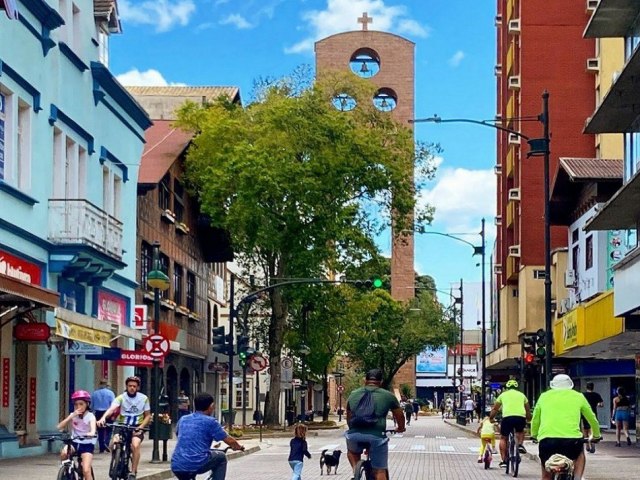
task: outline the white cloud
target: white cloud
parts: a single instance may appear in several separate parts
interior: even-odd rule
[[[361,28],[361,24],[356,22],[361,16],[364,11],[374,20],[368,27],[372,30],[390,32],[409,35],[413,37],[427,37],[430,30],[408,17],[406,8],[402,6],[386,6],[384,0],[327,0],[327,8],[323,10],[311,10],[303,13],[302,18],[311,33],[308,37],[293,45],[286,48],[284,53],[298,53],[312,51],[316,40],[341,32],[357,30]]]
[[[436,208],[434,221],[441,225],[448,233],[477,231],[480,219],[485,216],[487,229],[492,229],[496,206],[496,179],[493,169],[481,170],[472,170],[464,168],[445,168],[438,171],[433,188],[421,190],[418,200],[420,204],[430,204]]]
[[[116,76],[117,80],[124,86],[187,86],[184,83],[168,82],[166,80],[158,70],[150,69],[142,72],[134,68],[127,72]]]
[[[191,17],[195,11],[196,7],[193,0],[146,0],[142,2],[134,2],[131,0],[120,0],[118,3],[120,16],[123,22],[130,22],[136,24],[154,25],[157,32],[164,32],[170,30],[177,25],[184,26],[188,25]]]
[[[465,54],[463,51],[459,50],[448,60],[449,65],[455,68],[459,66],[464,58],[465,58]]]
[[[247,29],[252,28],[252,25],[242,16],[238,14],[232,14],[218,22],[222,25],[232,25],[239,29]]]

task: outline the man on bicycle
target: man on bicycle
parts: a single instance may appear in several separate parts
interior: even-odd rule
[[[388,440],[385,435],[387,414],[391,411],[397,425],[396,432],[405,432],[405,418],[397,397],[381,387],[383,375],[381,369],[373,369],[366,374],[364,387],[357,389],[351,393],[347,401],[346,413],[349,429],[345,434],[348,452],[348,458],[353,469],[361,458],[365,444],[370,446],[368,452],[375,480],[386,480],[386,473],[388,466]]]
[[[539,455],[542,466],[542,480],[551,480],[552,474],[545,469],[545,463],[553,454],[560,454],[574,461],[574,478],[581,479],[585,468],[586,459],[584,454],[583,441],[583,435],[581,429],[581,415],[591,425],[594,438],[599,438],[601,433],[599,423],[588,402],[582,393],[572,389],[574,385],[570,377],[564,374],[559,374],[554,377],[550,384],[551,389],[541,394],[534,410],[531,428],[531,436],[539,441]]]
[[[240,450],[244,449],[234,438],[228,435],[216,419],[211,416],[214,410],[214,399],[209,393],[198,393],[194,400],[195,413],[184,415],[179,421],[176,428],[177,438],[177,444],[171,459],[171,470],[178,476],[190,474],[202,474],[210,471],[209,480],[224,480],[226,475],[227,463],[226,455],[221,451],[211,451],[211,445],[213,441],[222,441],[228,445],[234,450]]]
[[[132,464],[132,471],[129,476],[129,480],[135,480],[136,478],[140,455],[141,444],[144,438],[144,433],[142,429],[146,427],[151,420],[150,405],[148,397],[138,391],[140,386],[140,378],[136,376],[131,376],[126,379],[126,392],[116,397],[109,408],[98,422],[98,426],[102,427],[106,424],[106,420],[119,410],[117,422],[131,426],[138,426],[141,430],[134,430],[131,442]],[[111,442],[116,443],[120,441],[119,435],[114,437]]]
[[[499,465],[502,467],[507,467],[507,440],[511,432],[515,430],[516,434],[516,439],[520,453],[527,453],[523,445],[524,439],[524,431],[527,421],[531,419],[531,412],[529,403],[527,398],[523,393],[518,390],[518,382],[512,378],[505,385],[506,389],[496,400],[490,415],[492,421],[502,409],[502,421],[500,427],[500,433],[501,437],[499,447],[502,460]]]

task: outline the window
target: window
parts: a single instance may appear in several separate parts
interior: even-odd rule
[[[53,177],[54,185],[54,198],[59,199],[79,199],[86,198],[87,154],[87,150],[81,146],[72,138],[68,136],[61,130],[54,128],[54,173]]]
[[[195,311],[196,305],[196,275],[192,272],[187,272],[187,302],[186,307],[191,311]]]
[[[586,239],[585,258],[585,269],[587,270],[593,267],[593,235],[589,235]]]
[[[250,407],[249,400],[251,389],[249,380],[245,383],[245,387],[243,390],[243,383],[236,385],[235,404],[235,408],[243,408],[243,397],[244,399],[244,406],[248,408]],[[247,396],[244,395],[246,390]]]
[[[184,192],[184,188],[181,183],[178,179],[174,179],[174,211],[176,222],[184,222],[184,198],[183,200]]]
[[[15,163],[16,167],[16,171],[14,176],[14,180],[17,187],[22,190],[30,190],[30,184],[31,148],[31,109],[29,105],[20,100],[18,107],[17,136],[16,142],[17,150],[17,157]]]
[[[572,258],[571,269],[575,270],[577,271],[579,267],[579,246],[577,245],[572,248]]]
[[[170,199],[170,187],[169,189],[170,181],[170,177],[167,173],[161,180],[159,185],[158,194],[159,206],[161,210],[171,210]]]
[[[571,244],[576,243],[579,241],[579,229],[576,229],[572,231],[572,240]]]
[[[99,62],[108,67],[109,59],[109,34],[103,27],[99,26],[97,27],[98,47],[98,56]]]
[[[533,273],[534,279],[545,279],[546,277],[545,272],[546,274],[545,270],[536,269]]]
[[[160,270],[168,276],[169,274],[169,257],[165,254],[161,252],[160,251],[159,256]],[[161,298],[168,298],[168,291],[166,290],[161,290],[160,293]]]
[[[140,284],[144,290],[150,290],[147,282],[147,277],[148,273],[152,270],[153,251],[153,247],[148,243],[142,240],[141,246],[139,263],[140,265]]]
[[[106,166],[103,166],[103,210],[110,215],[119,219],[121,214],[122,179]]]
[[[173,285],[174,291],[174,302],[178,305],[183,305],[184,296],[183,291],[184,293],[183,287],[184,271],[182,266],[176,263],[174,265]]]
[[[121,214],[121,206],[122,184],[122,180],[119,176],[115,175],[113,177],[113,189],[114,187],[113,200],[112,215],[117,218],[120,218]]]
[[[81,25],[81,12],[76,4],[72,4],[72,29],[73,29],[71,45],[70,45],[77,54],[81,53],[82,38]]]
[[[59,0],[59,12],[64,20],[64,24],[59,28],[59,40],[64,43],[77,54],[81,54],[82,37],[81,24],[81,12],[78,6],[68,0]]]
[[[27,191],[31,189],[32,127],[31,122],[32,109],[30,105],[16,95],[0,87],[0,179],[20,190]]]

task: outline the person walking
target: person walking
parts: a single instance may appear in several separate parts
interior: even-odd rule
[[[288,459],[289,464],[292,470],[292,475],[291,480],[300,480],[302,473],[304,457],[311,459],[311,455],[308,450],[308,446],[306,440],[307,426],[301,423],[294,428],[294,438],[291,439],[290,444],[290,453]]]
[[[184,416],[190,413],[190,400],[188,396],[184,390],[180,390],[180,393],[177,399],[178,403],[178,421]]]
[[[410,399],[406,399],[403,405],[404,413],[405,411],[406,423],[408,425],[410,425],[413,414],[413,405]]]
[[[414,420],[417,420],[418,418],[419,413],[420,409],[420,405],[417,400],[416,398],[413,402],[413,406]]]
[[[98,388],[91,394],[91,401],[96,419],[100,419],[109,408],[115,398],[115,393],[109,388],[107,379],[102,379],[99,383]],[[97,430],[99,447],[99,453],[110,452],[109,447],[111,434],[110,419],[105,426],[98,426]]]
[[[626,437],[626,442],[628,446],[632,445],[629,433],[629,426],[631,403],[630,399],[626,394],[624,387],[617,387],[617,395],[613,401],[613,406],[611,422],[616,425],[616,447],[620,447],[621,434],[623,431]]]
[[[465,417],[468,423],[472,423],[473,421],[474,415],[475,403],[471,397],[467,397],[464,403],[465,413]]]
[[[440,403],[439,407],[441,412],[441,416],[444,421],[445,416],[446,404],[445,399],[443,398]]]
[[[604,402],[600,394],[594,391],[594,383],[589,381],[586,385],[586,392],[583,393],[593,412],[597,419],[597,407],[604,407]],[[591,435],[591,426],[587,420],[582,416],[583,433],[585,438],[589,438]],[[595,444],[590,442],[586,446],[588,452],[595,453]]]

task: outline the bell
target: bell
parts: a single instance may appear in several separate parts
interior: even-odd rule
[[[341,97],[340,102],[341,108],[344,110],[347,106],[347,99],[345,97]]]
[[[368,73],[369,71],[368,67],[366,63],[367,62],[362,62],[361,68],[360,71],[362,73]]]
[[[380,106],[382,107],[380,108],[387,108],[388,106],[388,102],[387,104],[386,98],[383,98]]]

